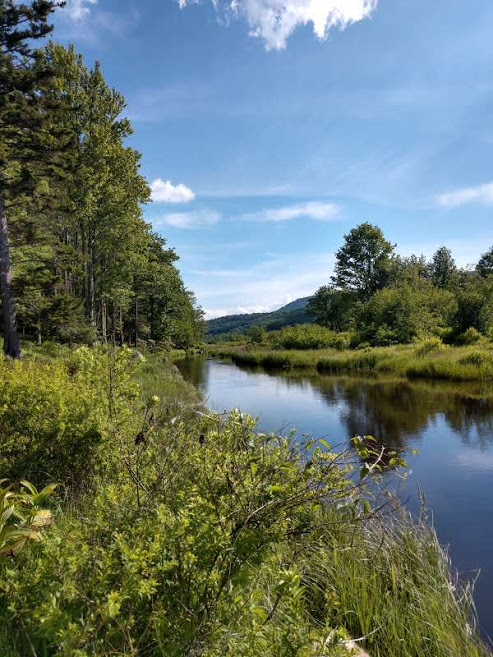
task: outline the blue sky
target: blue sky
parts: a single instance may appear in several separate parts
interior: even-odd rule
[[[473,263],[493,242],[493,2],[481,0],[284,0],[281,11],[277,0],[190,1],[159,0],[74,0],[57,17],[54,39],[74,43],[89,65],[99,58],[107,81],[124,93],[135,132],[131,144],[142,153],[142,172],[153,185],[155,201],[145,209],[145,216],[179,253],[182,276],[210,317],[232,312],[271,310],[297,297],[310,294],[330,278],[335,253],[348,229],[367,219],[379,225],[402,253],[432,254],[443,243],[451,248],[459,264]]]

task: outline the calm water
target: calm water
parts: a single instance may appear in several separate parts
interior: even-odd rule
[[[372,435],[388,445],[419,449],[419,456],[408,455],[407,460],[412,472],[403,494],[411,510],[418,510],[417,491],[419,486],[433,515],[435,525],[443,544],[449,545],[453,563],[462,574],[469,576],[481,570],[476,590],[476,600],[484,633],[493,637],[493,400],[480,399],[480,395],[493,394],[493,387],[461,386],[439,383],[359,379],[294,373],[270,372],[237,366],[231,363],[202,359],[191,359],[177,363],[182,374],[204,392],[210,407],[221,412],[236,407],[258,417],[261,430],[286,432],[293,427],[301,432],[327,438],[332,445],[342,444],[355,435]]]

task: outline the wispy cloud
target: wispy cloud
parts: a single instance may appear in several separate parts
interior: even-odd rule
[[[151,223],[156,230],[166,226],[183,229],[192,229],[201,228],[214,225],[220,221],[221,217],[220,213],[214,210],[196,210],[198,211],[184,212],[168,213],[160,217],[151,219]]]
[[[329,221],[337,218],[341,210],[340,206],[333,203],[313,201],[303,203],[267,209],[252,213],[245,213],[240,218],[246,221],[267,222],[284,222],[302,218],[306,218],[318,221]]]
[[[85,18],[89,16],[91,12],[91,7],[97,4],[99,0],[69,0],[65,6],[62,11],[71,19],[75,21],[80,21]]]
[[[277,0],[211,0],[219,16],[227,22],[232,18],[242,17],[246,20],[250,30],[249,35],[262,39],[267,50],[283,50],[286,46],[287,40],[297,27],[312,24],[314,34],[321,40],[325,39],[331,29],[338,29],[343,30],[350,25],[369,17],[376,8],[379,0],[284,0],[283,4]],[[201,0],[178,0],[179,6],[183,8],[190,4],[198,4]]]
[[[326,283],[334,264],[334,258],[331,254],[312,252],[305,252],[294,258],[292,254],[283,254],[276,258],[264,259],[246,268],[201,270],[188,273],[187,282],[196,293],[199,301],[206,310],[208,318],[244,312],[248,309],[258,309],[251,312],[265,312],[274,310],[297,298],[312,295],[319,286]]]
[[[156,202],[173,203],[184,203],[189,202],[195,199],[195,193],[190,188],[183,184],[173,185],[170,180],[164,181],[160,178],[157,178],[151,184],[152,200]]]
[[[441,194],[437,199],[438,204],[444,207],[457,207],[469,204],[474,204],[493,205],[493,182],[471,187],[467,187]]]
[[[93,44],[102,44],[101,38],[103,34],[110,34],[116,37],[124,37],[134,30],[140,21],[140,15],[137,9],[133,7],[117,11],[109,11],[102,8],[98,0],[69,0],[59,13],[60,21],[57,25],[57,35],[59,39],[72,41],[76,39]]]

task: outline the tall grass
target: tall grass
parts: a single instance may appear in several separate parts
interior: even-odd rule
[[[78,456],[99,464],[86,469],[96,484],[63,501],[42,542],[27,547],[15,561],[0,560],[0,653],[1,657],[145,655],[151,657],[259,657],[342,657],[346,638],[360,639],[374,657],[487,657],[476,627],[470,586],[459,584],[432,529],[398,512],[384,514],[369,507],[364,487],[356,483],[350,469],[361,465],[356,453],[333,454],[326,443],[293,444],[292,439],[257,432],[254,421],[236,411],[224,418],[205,411],[200,398],[167,361],[158,357],[144,361],[127,350],[117,354],[86,350],[79,354],[61,358],[56,366],[42,359],[18,364],[4,373],[11,383],[36,395],[38,406],[30,409],[29,426],[24,425],[23,397],[10,398],[10,412],[4,416],[4,430],[42,428],[55,447],[64,445],[65,433],[52,431],[66,411],[59,405],[40,404],[50,393],[77,408],[76,390],[66,399],[59,390],[79,384],[107,397],[94,420],[101,434],[97,448]],[[63,449],[54,460],[46,460],[46,475],[51,479],[63,470]],[[31,443],[10,454],[9,469],[25,462]],[[36,390],[31,389],[30,378],[39,369]],[[73,430],[87,420],[76,415]],[[283,352],[276,354],[275,367],[287,355]],[[8,389],[0,386],[0,407]],[[53,375],[55,371],[59,385],[53,389]],[[353,358],[369,357],[363,352]]]
[[[366,637],[364,643],[373,657],[445,657],[460,656],[477,657],[488,654],[486,648],[478,641],[474,618],[471,614],[472,602],[472,590],[470,585],[453,576],[448,555],[440,546],[434,530],[422,522],[417,523],[403,515],[386,518],[385,522],[372,522],[356,527],[350,537],[344,534],[348,528],[335,525],[335,529],[325,533],[328,542],[308,557],[308,576],[314,588],[324,590],[328,587],[338,602],[332,617],[334,624],[344,626],[355,637]]]
[[[484,381],[493,380],[493,350],[491,345],[451,347],[433,350],[423,349],[423,345],[410,345],[391,347],[381,347],[340,351],[334,349],[308,350],[274,350],[250,347],[209,346],[208,351],[212,356],[228,358],[239,364],[259,365],[268,368],[316,368],[320,373],[328,372],[391,373],[412,378],[421,378],[457,381]]]

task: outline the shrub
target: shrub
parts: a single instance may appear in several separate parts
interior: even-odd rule
[[[47,480],[57,481],[70,486],[82,485],[98,467],[105,452],[98,449],[108,428],[109,416],[110,356],[102,350],[92,350],[84,347],[75,351],[67,358],[49,362],[31,360],[12,362],[0,360],[0,476],[15,480],[26,478],[38,485]],[[133,366],[130,350],[122,349],[116,356],[112,366],[118,373],[120,388],[114,391],[119,405],[124,407],[137,392],[129,377]]]
[[[445,346],[440,338],[434,337],[435,338],[430,338],[416,342],[416,350],[415,352],[418,357],[423,357],[429,354],[442,350]]]
[[[22,636],[28,634],[37,654],[97,655],[132,654],[159,655],[258,655],[261,648],[271,655],[299,654],[327,636],[325,624],[314,625],[303,601],[305,588],[300,558],[302,547],[323,520],[320,504],[349,506],[359,512],[352,482],[344,477],[343,463],[326,449],[317,446],[304,463],[289,439],[252,433],[253,422],[236,412],[225,422],[214,416],[192,430],[189,423],[176,422],[171,430],[159,433],[140,456],[138,485],[129,472],[138,462],[133,441],[126,446],[126,464],[77,512],[61,516],[38,549],[30,551],[16,569],[9,569],[1,580],[0,589],[9,598],[10,624]],[[140,485],[140,501],[135,489]]]
[[[453,318],[457,305],[453,294],[446,290],[436,288],[428,281],[421,279],[414,283],[404,282],[390,288],[385,288],[377,291],[361,309],[358,319],[358,326],[363,338],[378,346],[385,346],[412,342],[416,337],[430,335],[439,328],[448,326]]]
[[[21,481],[21,492],[16,492],[11,485],[6,487],[6,481],[0,481],[0,562],[7,557],[17,556],[29,541],[41,541],[43,537],[42,530],[52,523],[52,513],[43,506],[56,489],[56,483],[46,487],[41,491],[37,491],[33,485],[25,481]]]
[[[464,346],[477,344],[485,340],[479,331],[473,327],[469,327],[468,329],[458,336],[457,343]]]
[[[331,348],[342,350],[349,348],[351,341],[351,334],[347,333],[338,333],[318,325],[312,324],[305,324],[289,327],[285,327],[279,331],[275,331],[268,334],[268,341],[271,346],[278,349],[296,350],[312,350],[326,348]]]

